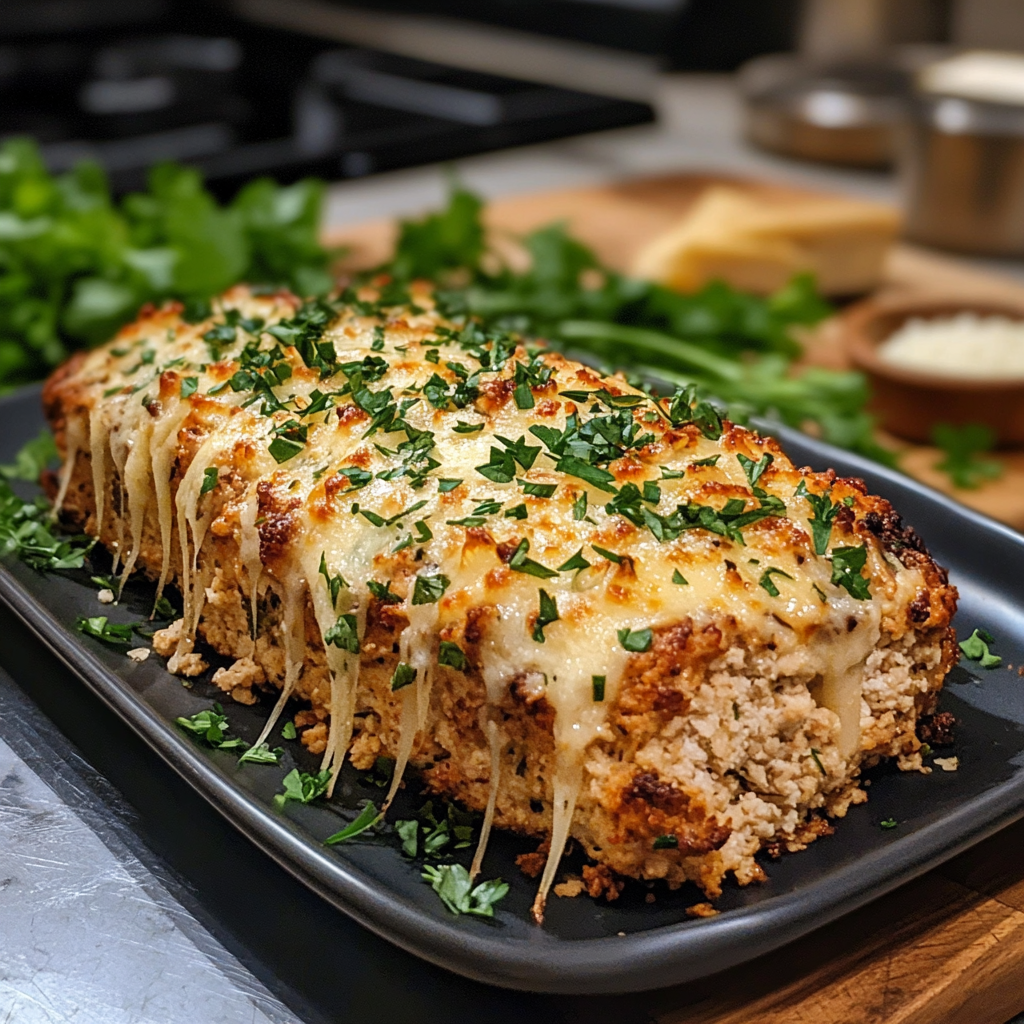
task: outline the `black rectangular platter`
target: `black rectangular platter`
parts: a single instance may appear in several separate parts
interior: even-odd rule
[[[1024,680],[1006,667],[1024,665],[1024,537],[895,472],[781,427],[773,430],[796,463],[864,478],[872,491],[885,495],[918,531],[960,591],[959,635],[982,626],[994,635],[1003,666],[987,671],[965,661],[947,680],[940,706],[958,719],[955,747],[941,751],[960,758],[957,772],[901,773],[885,765],[871,771],[870,800],[836,823],[836,830],[801,853],[764,861],[768,882],[743,888],[729,883],[713,918],[690,919],[685,909],[702,898],[697,889],[629,884],[618,902],[552,898],[543,928],[532,925],[528,913],[536,885],[515,866],[515,856],[536,845],[506,833],[493,836],[484,867],[484,877],[502,876],[512,887],[492,921],[450,914],[420,875],[421,865],[402,856],[399,839],[389,827],[352,843],[326,848],[321,841],[351,820],[363,799],[381,800],[382,790],[347,766],[331,803],[275,809],[272,798],[290,769],[315,770],[316,761],[297,744],[270,737],[286,749],[280,766],[238,765],[232,753],[203,750],[172,721],[209,707],[221,694],[202,678],[189,690],[154,657],[140,664],[74,630],[78,615],[109,614],[113,622],[137,622],[148,614],[153,591],[145,584],[130,585],[118,607],[101,606],[87,572],[42,574],[9,557],[0,562],[0,598],[67,667],[67,687],[86,686],[129,725],[164,761],[258,847],[331,904],[383,937],[420,957],[478,980],[521,990],[589,994],[643,990],[701,978],[766,953],[893,889],[1024,816]],[[0,463],[44,426],[36,387],[0,399]],[[251,743],[259,732],[270,706],[227,704],[233,731]],[[413,788],[400,795],[391,818],[407,817],[420,803]],[[888,818],[897,820],[896,828],[879,827]]]

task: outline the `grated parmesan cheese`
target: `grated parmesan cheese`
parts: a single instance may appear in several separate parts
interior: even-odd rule
[[[996,315],[986,316],[965,312],[955,316],[929,319],[912,318],[878,347],[878,355],[885,362],[893,366],[936,374],[979,379],[1024,379],[1024,321]]]

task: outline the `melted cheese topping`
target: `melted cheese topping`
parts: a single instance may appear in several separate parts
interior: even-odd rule
[[[819,701],[837,714],[842,755],[858,750],[863,663],[878,641],[881,620],[917,592],[922,579],[851,528],[860,493],[840,480],[830,498],[852,508],[834,521],[824,555],[814,550],[811,503],[796,490],[802,479],[772,441],[728,425],[723,434],[672,421],[666,407],[626,384],[553,354],[509,345],[502,359],[492,343],[449,328],[420,293],[417,308],[342,308],[304,356],[265,330],[295,312],[290,296],[258,297],[236,288],[205,323],[190,326],[171,311],[157,312],[88,356],[79,377],[93,398],[87,420],[68,424],[68,460],[88,442],[97,481],[111,462],[116,468],[132,543],[116,542],[128,575],[138,556],[144,516],[155,509],[163,553],[161,587],[169,571],[173,520],[179,535],[185,630],[176,659],[191,651],[210,573],[200,554],[216,507],[234,509],[233,527],[248,588],[254,638],[259,589],[274,586],[282,600],[286,677],[280,698],[257,744],[265,739],[289,697],[303,663],[306,592],[323,638],[348,615],[362,638],[372,582],[393,584],[407,618],[398,657],[415,679],[400,689],[401,736],[390,802],[428,715],[431,687],[439,671],[435,642],[440,631],[460,642],[471,610],[490,609],[476,651],[490,706],[502,700],[513,680],[553,707],[555,751],[551,853],[533,911],[539,918],[571,825],[588,746],[609,732],[606,709],[615,703],[631,657],[650,645],[650,632],[680,624],[723,624],[819,675]],[[324,763],[336,776],[351,741],[360,658],[342,644],[324,643],[331,676],[331,723]],[[274,557],[261,559],[260,487],[297,522]],[[834,574],[833,550],[865,546],[870,597],[858,599]],[[473,864],[478,871],[496,801],[501,730],[489,717],[482,722],[491,750],[492,776],[483,837]],[[228,315],[254,319],[231,340],[203,338]],[[729,509],[754,512],[771,502],[775,512],[729,532]],[[584,428],[560,454],[548,442],[572,423]],[[607,503],[638,489],[626,514]],[[681,507],[707,517],[682,529]],[[812,475],[810,490],[820,495],[830,481]],[[97,487],[97,522],[110,514]],[[558,570],[578,553],[588,566]],[[270,366],[261,394],[252,384]]]

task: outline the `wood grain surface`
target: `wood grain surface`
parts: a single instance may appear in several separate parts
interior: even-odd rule
[[[659,1024],[1003,1024],[1024,1009],[1024,822],[1009,828],[938,869],[773,954],[695,984],[631,999],[652,1000],[651,1016]],[[807,191],[770,183],[703,175],[676,175],[587,188],[505,198],[489,204],[485,217],[494,242],[515,259],[514,237],[542,225],[561,220],[609,266],[626,271],[638,249],[683,215],[706,187],[725,181],[764,196],[790,197]],[[946,297],[1024,299],[1024,285],[979,271],[963,261],[900,244],[891,252],[882,289],[884,294],[939,293]],[[906,472],[987,514],[1024,530],[1024,452],[999,452],[1005,468],[1003,478],[973,491],[956,490],[936,468],[937,450],[889,440],[902,451],[901,464]],[[377,265],[389,257],[397,231],[394,223],[374,222],[338,230],[328,242],[349,247],[343,264],[353,270]],[[847,365],[835,320],[808,339],[807,361],[837,367]]]
[[[766,198],[808,195],[808,190],[761,181],[720,176],[688,174],[647,178],[615,184],[508,197],[493,201],[484,214],[493,242],[514,262],[518,254],[513,240],[527,231],[554,222],[565,222],[575,236],[590,245],[606,265],[625,272],[643,246],[686,214],[703,191],[711,185],[727,183]],[[892,249],[881,294],[940,294],[945,297],[1024,299],[1024,284],[981,272],[966,262],[903,244]],[[934,468],[942,455],[935,449],[889,438],[887,442],[901,452],[901,467],[911,475],[986,514],[1024,531],[1024,451],[1005,451],[996,455],[1004,466],[1003,477],[973,490],[955,489],[946,475]],[[358,270],[385,262],[392,251],[397,230],[395,223],[377,221],[336,230],[327,241],[348,248],[342,266]],[[828,323],[808,339],[807,361],[837,367],[848,366],[835,323]]]

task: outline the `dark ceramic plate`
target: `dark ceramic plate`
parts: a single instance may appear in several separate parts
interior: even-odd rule
[[[689,919],[684,910],[702,897],[697,891],[631,883],[617,903],[552,898],[543,929],[530,924],[528,910],[536,884],[519,873],[513,859],[532,845],[505,833],[493,837],[483,874],[506,878],[512,888],[492,921],[451,915],[420,877],[420,867],[404,858],[393,832],[328,849],[321,841],[353,817],[361,799],[381,800],[382,789],[348,768],[330,805],[274,809],[272,798],[287,770],[315,766],[298,743],[270,738],[286,750],[281,766],[237,765],[232,754],[205,751],[173,725],[174,717],[207,708],[218,692],[202,681],[187,690],[155,657],[140,665],[74,630],[76,616],[109,613],[113,621],[136,622],[147,614],[152,592],[140,584],[113,610],[99,605],[87,572],[43,575],[10,558],[0,564],[0,597],[45,643],[79,679],[130,725],[162,758],[254,843],[318,894],[374,931],[416,955],[479,980],[520,989],[569,993],[626,991],[658,987],[702,977],[765,953],[908,881],[1024,814],[1024,680],[1005,666],[1024,664],[1024,538],[899,475],[796,433],[777,430],[795,461],[866,478],[871,490],[885,495],[915,525],[961,591],[958,625],[962,634],[980,625],[995,635],[1004,666],[987,672],[969,664],[952,672],[940,704],[959,720],[954,749],[961,766],[955,773],[906,774],[884,767],[872,771],[869,803],[852,809],[834,832],[800,853],[764,863],[769,880],[763,885],[727,886],[714,919]],[[5,461],[43,425],[36,388],[0,400],[0,461]],[[251,743],[259,731],[268,708],[228,704],[233,730]],[[418,804],[410,791],[392,817],[408,817]],[[883,829],[879,823],[892,818],[898,827]]]

